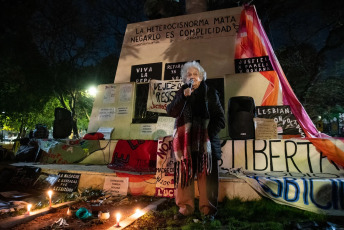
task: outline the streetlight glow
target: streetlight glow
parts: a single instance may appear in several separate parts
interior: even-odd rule
[[[92,96],[93,97],[95,97],[97,93],[97,88],[95,86],[91,86],[88,90],[88,92],[87,90],[88,94]]]

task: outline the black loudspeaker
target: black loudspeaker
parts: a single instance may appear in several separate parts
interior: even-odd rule
[[[253,97],[243,96],[239,96],[237,97],[233,97],[229,99],[228,104],[228,127],[229,135],[232,139],[236,140],[253,139],[255,138],[255,133],[254,122],[253,118],[255,117],[255,105]]]
[[[72,129],[72,118],[71,113],[69,110],[62,108],[55,108],[55,118],[53,126],[53,137],[56,138],[66,138],[71,135]]]

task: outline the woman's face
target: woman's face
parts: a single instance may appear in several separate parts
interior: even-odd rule
[[[201,82],[201,79],[198,69],[194,68],[195,67],[190,67],[189,69],[188,67],[187,74],[187,79],[186,83],[190,82],[190,80],[193,80],[192,90],[193,88],[193,90],[198,88]]]

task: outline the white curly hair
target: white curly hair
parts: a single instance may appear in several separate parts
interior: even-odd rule
[[[203,82],[203,80],[205,81],[207,77],[207,75],[204,69],[198,62],[195,61],[191,61],[184,64],[181,70],[181,75],[183,83],[186,83],[187,77],[187,72],[189,68],[194,68],[198,70],[199,72],[200,77]]]

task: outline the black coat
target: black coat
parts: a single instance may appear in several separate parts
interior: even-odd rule
[[[219,161],[221,158],[221,145],[220,140],[218,134],[221,129],[225,128],[225,120],[224,111],[222,107],[220,102],[218,93],[215,89],[207,87],[203,80],[199,88],[205,87],[207,91],[208,102],[204,109],[207,114],[209,114],[208,135],[211,143],[212,153]],[[193,111],[199,109],[203,110],[202,106],[198,103],[197,103],[202,96],[199,96],[197,89],[188,98],[184,96],[184,92],[185,86],[178,90],[173,100],[167,107],[167,114],[172,117],[176,118],[176,122],[177,126],[183,125],[180,122],[180,116],[183,109],[186,103],[192,103]]]

